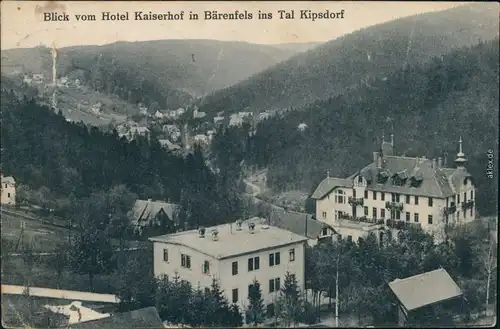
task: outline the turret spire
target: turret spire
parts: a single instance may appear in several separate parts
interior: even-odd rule
[[[462,142],[463,144],[462,138],[460,135],[459,144],[459,153],[458,151],[457,157],[455,161],[457,168],[464,168],[467,161],[467,157],[466,159],[464,152],[463,154]]]

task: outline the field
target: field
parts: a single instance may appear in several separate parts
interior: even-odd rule
[[[89,276],[72,273],[65,265],[62,271],[61,276],[58,278],[52,254],[60,243],[67,243],[69,234],[69,229],[43,223],[36,219],[30,219],[2,212],[1,221],[1,230],[3,253],[7,258],[2,258],[2,284],[24,285],[29,276],[31,286],[82,291],[89,291]],[[116,289],[116,279],[115,272],[107,275],[99,275],[94,278],[94,291],[102,293],[114,293]],[[34,258],[34,264],[31,266],[23,261],[22,250],[29,245],[35,253]],[[146,246],[149,242],[128,241],[128,248],[140,248]],[[130,250],[125,253],[148,252],[143,250]],[[21,222],[25,223],[25,227],[21,236]],[[117,247],[119,242],[113,239],[112,244]],[[19,249],[15,248],[19,240]],[[13,244],[8,246],[7,241]],[[72,234],[76,233],[75,228]]]

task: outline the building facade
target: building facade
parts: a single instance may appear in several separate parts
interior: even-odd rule
[[[412,225],[417,226],[430,233],[434,233],[436,238],[441,239],[446,224],[458,224],[472,221],[476,216],[475,199],[476,191],[472,177],[466,170],[466,157],[462,150],[462,140],[459,141],[459,151],[455,160],[456,168],[444,167],[442,158],[435,159],[415,158],[394,155],[393,135],[390,142],[383,142],[380,152],[373,152],[373,162],[347,178],[338,178],[328,177],[321,182],[311,197],[316,200],[316,209],[317,219],[325,222],[337,228],[339,234],[350,236],[356,240],[369,231],[376,231],[376,227],[401,229]]]
[[[2,174],[1,177],[1,204],[4,205],[15,205],[16,203],[16,183],[14,178],[10,176],[6,177]]]
[[[304,290],[305,264],[305,246],[307,238],[298,235],[276,227],[261,224],[257,222],[240,223],[227,224],[205,229],[186,231],[179,233],[150,238],[154,245],[154,272],[157,277],[167,276],[172,277],[177,274],[181,279],[190,282],[193,288],[209,289],[214,278],[218,281],[229,303],[235,303],[243,310],[248,304],[248,296],[251,284],[255,278],[260,284],[264,301],[268,306],[273,304],[282,285],[287,271],[296,277],[300,290]]]

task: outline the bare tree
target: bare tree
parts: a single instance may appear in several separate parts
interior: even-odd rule
[[[486,298],[485,303],[486,301],[485,308],[487,313],[490,297],[490,290],[491,280],[497,268],[497,261],[496,256],[497,246],[495,242],[491,239],[488,244],[487,250],[485,251],[483,261],[484,259],[484,265],[487,277],[486,288]]]

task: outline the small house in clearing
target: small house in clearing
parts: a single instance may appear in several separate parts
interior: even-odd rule
[[[151,199],[146,200],[136,200],[136,201],[130,213],[134,230],[138,235],[161,234],[175,232],[177,225],[177,205],[168,202],[160,201],[154,201]]]
[[[15,179],[11,176],[6,177],[1,174],[1,204],[4,205],[15,205],[16,201],[16,184]]]
[[[442,268],[403,279],[396,279],[388,284],[398,301],[398,322],[399,326],[404,326],[409,325],[413,326],[442,325],[451,326],[452,318],[456,315],[463,314],[464,308],[464,301],[462,291],[447,272],[447,271]]]

